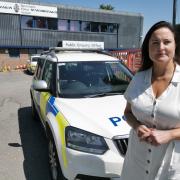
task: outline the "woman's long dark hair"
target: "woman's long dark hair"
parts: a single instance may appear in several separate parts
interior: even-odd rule
[[[175,38],[175,31],[173,27],[169,22],[163,21],[159,21],[150,28],[145,37],[142,45],[141,50],[142,56],[141,54],[142,61],[142,65],[140,69],[138,70],[141,71],[151,68],[149,67],[152,67],[153,63],[149,56],[149,41],[154,31],[160,28],[165,27],[169,29],[174,35],[174,40]]]

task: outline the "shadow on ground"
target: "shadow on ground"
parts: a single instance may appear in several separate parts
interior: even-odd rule
[[[22,146],[23,151],[24,155],[24,162],[23,167],[24,165],[24,171],[26,178],[26,180],[50,180],[49,168],[48,163],[48,159],[47,142],[45,134],[41,124],[37,121],[33,120],[31,114],[31,107],[25,107],[19,109],[18,112],[19,128]]]

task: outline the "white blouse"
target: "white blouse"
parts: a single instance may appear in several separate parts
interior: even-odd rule
[[[132,111],[137,120],[141,122],[149,127],[153,127],[158,129],[165,130],[180,127],[180,66],[176,64],[176,68],[171,82],[166,90],[157,98],[155,98],[153,92],[151,84],[151,80],[152,68],[145,71],[139,72],[134,76],[127,89],[124,96],[131,105]],[[140,142],[135,131],[132,129],[130,133],[128,148],[125,159],[121,176],[121,180],[180,180],[180,141],[176,140],[170,142],[170,143],[157,146],[153,146],[145,142]]]

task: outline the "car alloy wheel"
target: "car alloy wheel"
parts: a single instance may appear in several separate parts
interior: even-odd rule
[[[63,176],[61,168],[59,162],[57,152],[54,141],[52,138],[49,138],[48,142],[49,154],[49,162],[51,174],[52,180],[65,180],[67,179]]]
[[[52,178],[53,180],[57,180],[58,176],[58,169],[57,165],[56,152],[54,145],[55,144],[51,141],[53,140],[49,140],[49,146],[48,144],[49,148],[49,161],[50,167]]]

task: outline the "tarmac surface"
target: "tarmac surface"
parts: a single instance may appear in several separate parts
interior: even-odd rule
[[[30,95],[29,91],[32,79],[32,76],[27,74],[22,71],[15,71],[11,72],[0,72],[0,180],[50,180],[49,170],[48,163],[48,158],[47,143],[45,135],[40,123],[33,120],[31,114]]]

